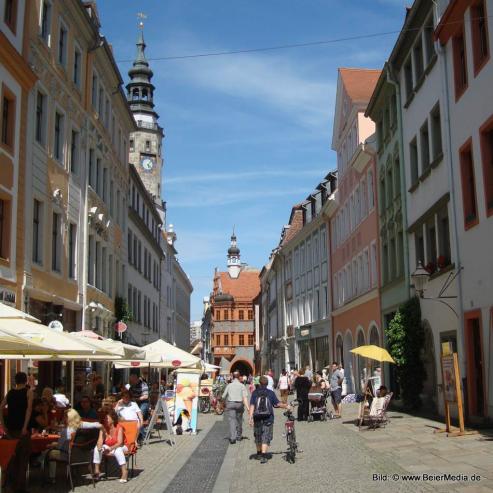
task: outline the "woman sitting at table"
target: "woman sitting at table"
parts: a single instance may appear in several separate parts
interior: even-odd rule
[[[87,429],[90,428],[97,428],[101,429],[102,425],[98,422],[83,422],[78,412],[74,409],[69,409],[65,415],[65,426],[61,433],[59,440],[49,445],[46,457],[46,459],[49,463],[49,478],[50,482],[55,483],[56,473],[56,459],[67,459],[71,437],[79,428]]]
[[[125,439],[124,428],[118,422],[118,416],[114,410],[111,410],[106,416],[104,427],[100,435],[99,441],[94,450],[93,460],[95,468],[95,475],[98,480],[100,476],[100,465],[103,455],[115,457],[121,469],[121,474],[120,483],[126,483],[128,479],[128,472],[126,462],[125,454],[128,450],[125,444]]]
[[[29,425],[29,429],[38,432],[48,429],[50,424],[49,407],[46,401],[37,397],[33,402],[33,406]]]

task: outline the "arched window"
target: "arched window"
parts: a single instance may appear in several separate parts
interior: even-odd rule
[[[147,89],[142,89],[142,100],[147,101],[148,97],[148,94]]]
[[[136,88],[134,90],[133,88],[132,95],[132,100],[134,100],[134,101],[139,99],[139,90],[140,89]]]

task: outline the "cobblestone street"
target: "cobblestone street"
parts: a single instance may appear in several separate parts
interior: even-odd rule
[[[357,412],[357,405],[346,405],[342,419],[325,422],[296,423],[298,441],[303,452],[298,455],[296,465],[288,464],[284,459],[283,416],[277,411],[274,438],[271,449],[272,457],[264,466],[252,457],[255,450],[252,430],[245,426],[243,441],[231,446],[227,439],[227,424],[223,418],[212,415],[200,415],[200,432],[195,436],[178,436],[176,447],[170,447],[166,442],[157,440],[139,451],[135,477],[125,485],[119,485],[110,468],[109,478],[98,483],[94,491],[87,478],[80,480],[76,489],[77,493],[106,492],[193,493],[197,492],[230,493],[285,492],[287,488],[292,491],[333,492],[376,492],[413,491],[482,492],[493,491],[493,468],[491,462],[493,441],[485,434],[451,438],[433,432],[441,423],[392,411],[390,424],[384,429],[358,431],[353,422]],[[408,474],[449,474],[481,477],[479,481],[457,482],[406,480],[401,476]],[[39,473],[36,469],[32,474],[30,491],[38,492],[44,491]],[[69,491],[64,479],[63,471],[59,471],[57,487],[49,490],[59,493]],[[389,476],[387,481],[373,479],[376,474]],[[394,474],[401,477],[397,482],[393,478]]]

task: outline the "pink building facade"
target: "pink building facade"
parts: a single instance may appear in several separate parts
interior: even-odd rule
[[[363,115],[380,74],[379,70],[351,69],[340,68],[339,71],[332,144],[332,149],[337,152],[338,180],[338,206],[329,218],[331,243],[332,318],[334,358],[344,366],[348,393],[359,391],[366,372],[363,360],[350,352],[353,348],[367,344],[383,345],[379,291],[379,246],[376,175],[374,122]]]

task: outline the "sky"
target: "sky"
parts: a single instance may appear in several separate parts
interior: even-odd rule
[[[234,225],[243,262],[261,269],[278,243],[282,228],[288,221],[292,206],[305,199],[329,171],[336,167],[336,155],[331,149],[331,140],[338,67],[381,68],[388,57],[404,20],[407,0],[97,0],[103,33],[111,44],[125,83],[129,80],[127,72],[135,55],[139,12],[146,13],[144,34],[155,87],[154,102],[165,132],[164,149],[163,196],[167,203],[168,223],[174,225],[177,236],[178,259],[194,285],[191,309],[191,320],[202,319],[202,299],[211,293],[214,268],[226,269],[226,254]],[[379,36],[302,47],[217,56],[208,56],[170,60],[151,60],[159,58],[251,49],[334,40],[386,32]]]

